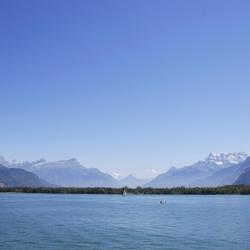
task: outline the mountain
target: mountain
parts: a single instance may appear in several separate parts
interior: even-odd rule
[[[139,179],[131,175],[119,180],[95,168],[87,168],[83,166],[75,159],[63,160],[52,162],[48,162],[43,159],[32,162],[27,161],[20,163],[7,161],[2,157],[0,157],[1,173],[0,185],[25,185],[36,186],[53,185],[67,187],[120,187],[124,186],[135,187],[139,186],[152,187],[198,186],[199,187],[227,185],[235,183],[245,183],[248,176],[247,168],[250,168],[250,157],[244,153],[210,153],[205,160],[199,161],[194,164],[180,168],[172,167],[166,172],[157,176],[152,180],[147,180]]]
[[[87,168],[83,166],[75,159],[64,160],[53,162],[47,162],[43,159],[35,162],[26,162],[15,164],[15,167],[21,168],[29,171],[34,173],[43,179],[53,184],[65,187],[118,187],[122,185],[109,174],[104,173],[99,170],[95,168]]]
[[[159,175],[150,182],[144,185],[147,187],[165,187],[188,186],[203,186],[205,180],[217,172],[225,170],[230,167],[236,164],[245,160],[248,155],[244,153],[210,153],[206,159],[202,161],[199,161],[195,164],[179,168],[172,167],[168,171],[164,173]]]
[[[5,167],[2,165],[0,165],[0,186],[5,187],[3,186],[10,187],[19,187],[23,186],[28,187],[35,187],[50,186],[48,183],[40,179],[39,177],[32,173],[22,169],[10,168]]]
[[[139,186],[142,186],[150,180],[148,179],[142,179],[136,178],[136,177],[132,175],[128,175],[128,176],[120,180],[120,182],[122,185],[123,186],[127,186],[133,188],[135,188]]]
[[[234,153],[223,153],[225,152],[220,153],[216,153],[212,152],[213,153],[210,153],[206,160],[207,160],[211,162],[215,162],[217,164],[222,166],[223,167],[227,167],[233,164],[237,164],[244,161],[248,156],[248,154],[244,152]]]
[[[5,158],[1,156],[0,157],[0,165],[4,166],[8,166],[9,164],[9,162],[5,160]]]
[[[234,184],[239,185],[239,184],[250,185],[250,167],[248,167],[237,179],[234,183]]]
[[[229,185],[233,184],[242,173],[249,167],[250,167],[250,156],[243,161],[237,164],[234,164],[229,167],[221,169],[210,176],[206,177],[208,178],[201,179],[192,184],[195,186],[204,187],[213,187],[218,186]]]

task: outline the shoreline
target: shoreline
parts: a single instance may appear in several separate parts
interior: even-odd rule
[[[0,193],[32,193],[37,194],[35,193],[48,194],[95,194],[99,195],[103,194],[118,195],[122,195],[124,188],[128,195],[250,195],[250,185],[227,185],[229,186],[211,187],[205,188],[207,187],[200,188],[196,187],[192,188],[179,187],[169,188],[149,188],[143,187],[131,188],[125,187],[121,188],[89,187],[84,188],[64,187],[50,188],[52,187],[38,187],[34,188],[30,187],[0,187]]]

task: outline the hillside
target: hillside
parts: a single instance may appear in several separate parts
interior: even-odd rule
[[[22,169],[4,167],[3,165],[0,165],[0,186],[5,187],[43,187],[50,186],[48,183],[42,180],[37,176],[35,174]]]

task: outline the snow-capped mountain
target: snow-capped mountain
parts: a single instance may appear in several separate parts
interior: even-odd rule
[[[165,173],[161,174],[145,185],[145,186],[160,187],[164,187],[187,186],[204,186],[203,181],[222,169],[227,168],[231,166],[239,163],[245,160],[249,156],[245,153],[239,152],[241,153],[210,153],[207,158],[192,165],[180,168],[176,168],[172,167]]]
[[[193,186],[206,187],[213,187],[226,185],[230,185],[236,182],[240,175],[244,173],[246,169],[250,167],[250,157],[249,157],[244,160],[236,164],[232,164],[232,165],[226,168],[222,168],[218,171],[207,177],[199,180],[193,183]]]
[[[87,168],[81,165],[76,159],[73,158],[68,160],[63,160],[52,162],[47,162],[46,160],[42,159],[38,161],[32,162],[27,161],[22,163],[15,163],[12,167],[24,169],[33,173],[50,183],[55,185],[67,187],[116,187],[120,186],[120,183],[108,174],[104,173],[99,170],[95,168]]]
[[[228,165],[235,164],[239,163],[245,160],[248,156],[249,155],[243,152],[235,153],[223,153],[225,152],[219,153],[215,153],[213,152],[209,154],[209,155],[206,159],[207,162],[213,162],[217,164],[217,165],[221,165],[223,167],[227,167]]]
[[[63,160],[52,162],[47,162],[46,160],[42,159],[33,162],[27,161],[19,163],[15,161],[9,162],[2,157],[0,157],[0,165],[9,168],[23,169],[33,173],[46,182],[52,185],[70,187],[118,187],[127,186],[134,187],[139,186],[162,187],[187,186],[196,186],[200,187],[224,185],[228,185],[233,184],[236,180],[249,166],[250,157],[245,153],[239,152],[241,153],[210,153],[203,161],[199,161],[191,165],[180,168],[172,167],[166,172],[157,176],[152,180],[142,180],[130,175],[124,178],[115,178],[95,168],[87,168],[83,166],[75,159]]]

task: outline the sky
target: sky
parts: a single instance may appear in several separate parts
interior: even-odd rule
[[[250,45],[250,2],[242,0],[187,0],[128,0],[124,1],[110,0],[24,0],[2,0],[0,4],[0,118],[0,154],[9,160],[36,160],[42,158],[53,160],[76,158],[86,167],[96,167],[105,172],[112,173],[116,172],[124,176],[131,173],[139,177],[149,177],[164,171],[173,166],[181,167],[205,158],[209,152],[250,152]]]

